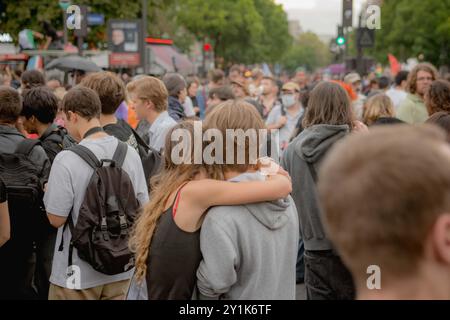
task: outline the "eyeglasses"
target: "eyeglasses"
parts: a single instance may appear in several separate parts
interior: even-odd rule
[[[431,81],[435,80],[431,77],[420,77],[422,78],[417,78],[418,83],[419,82],[427,81]]]

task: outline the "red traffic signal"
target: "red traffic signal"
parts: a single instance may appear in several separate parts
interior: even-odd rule
[[[203,50],[206,52],[208,52],[212,50],[212,45],[209,43],[205,43],[203,47]]]

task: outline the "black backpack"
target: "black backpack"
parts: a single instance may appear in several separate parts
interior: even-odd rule
[[[156,175],[161,171],[163,164],[163,160],[161,152],[147,145],[134,129],[133,132],[138,143],[138,144],[144,148],[145,154],[140,155],[147,184],[150,190],[150,181],[152,177]]]
[[[134,266],[134,256],[129,249],[128,244],[130,232],[139,209],[139,203],[135,196],[135,192],[129,176],[122,168],[127,152],[127,144],[119,141],[119,143],[112,160],[106,159],[99,160],[88,148],[78,145],[68,150],[75,153],[93,168],[94,172],[86,189],[86,193],[80,209],[77,221],[75,226],[70,213],[63,231],[69,226],[72,238],[69,247],[68,267],[72,265],[73,246],[77,249],[79,258],[90,264],[96,271],[109,275],[119,274],[131,270]],[[59,247],[59,251],[63,250],[63,239]]]
[[[28,158],[34,147],[41,145],[39,140],[24,139],[18,146],[14,154],[0,154],[0,175],[6,187],[8,196],[8,203],[11,221],[11,243],[28,246],[37,237],[42,235],[42,232],[49,231],[51,227],[47,217],[45,207],[43,203],[43,188],[41,175],[39,168]]]
[[[59,152],[77,145],[77,142],[70,136],[65,128],[57,125],[53,124],[47,130],[40,138],[42,145],[50,160],[53,164],[54,159]]]
[[[117,124],[113,125],[108,125],[104,127],[105,132],[117,138],[122,141],[126,142],[130,135],[133,135],[136,141],[137,145],[137,150],[141,159],[142,164],[147,185],[150,190],[150,179],[154,176],[159,173],[162,167],[162,163],[163,161],[161,153],[147,145],[141,137],[129,124],[122,120],[119,120]]]

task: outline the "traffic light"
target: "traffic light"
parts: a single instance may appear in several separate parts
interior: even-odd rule
[[[339,46],[345,45],[346,41],[345,37],[343,36],[338,36],[336,39],[336,44],[341,45]]]
[[[203,47],[203,50],[206,52],[208,52],[212,50],[212,45],[209,43],[205,43]]]
[[[342,26],[338,26],[338,35],[336,39],[336,44],[340,46],[342,46],[346,44],[347,40],[345,36],[344,35],[344,31]]]
[[[351,27],[353,24],[353,0],[343,0],[343,12],[342,25],[345,27]]]

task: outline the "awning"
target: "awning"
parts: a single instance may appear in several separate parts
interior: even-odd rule
[[[194,64],[191,62],[187,56],[177,51],[175,47],[168,45],[158,45],[148,45],[151,51],[150,58],[150,73],[160,75],[169,72],[177,72],[181,74],[186,75],[193,74],[195,70]]]

